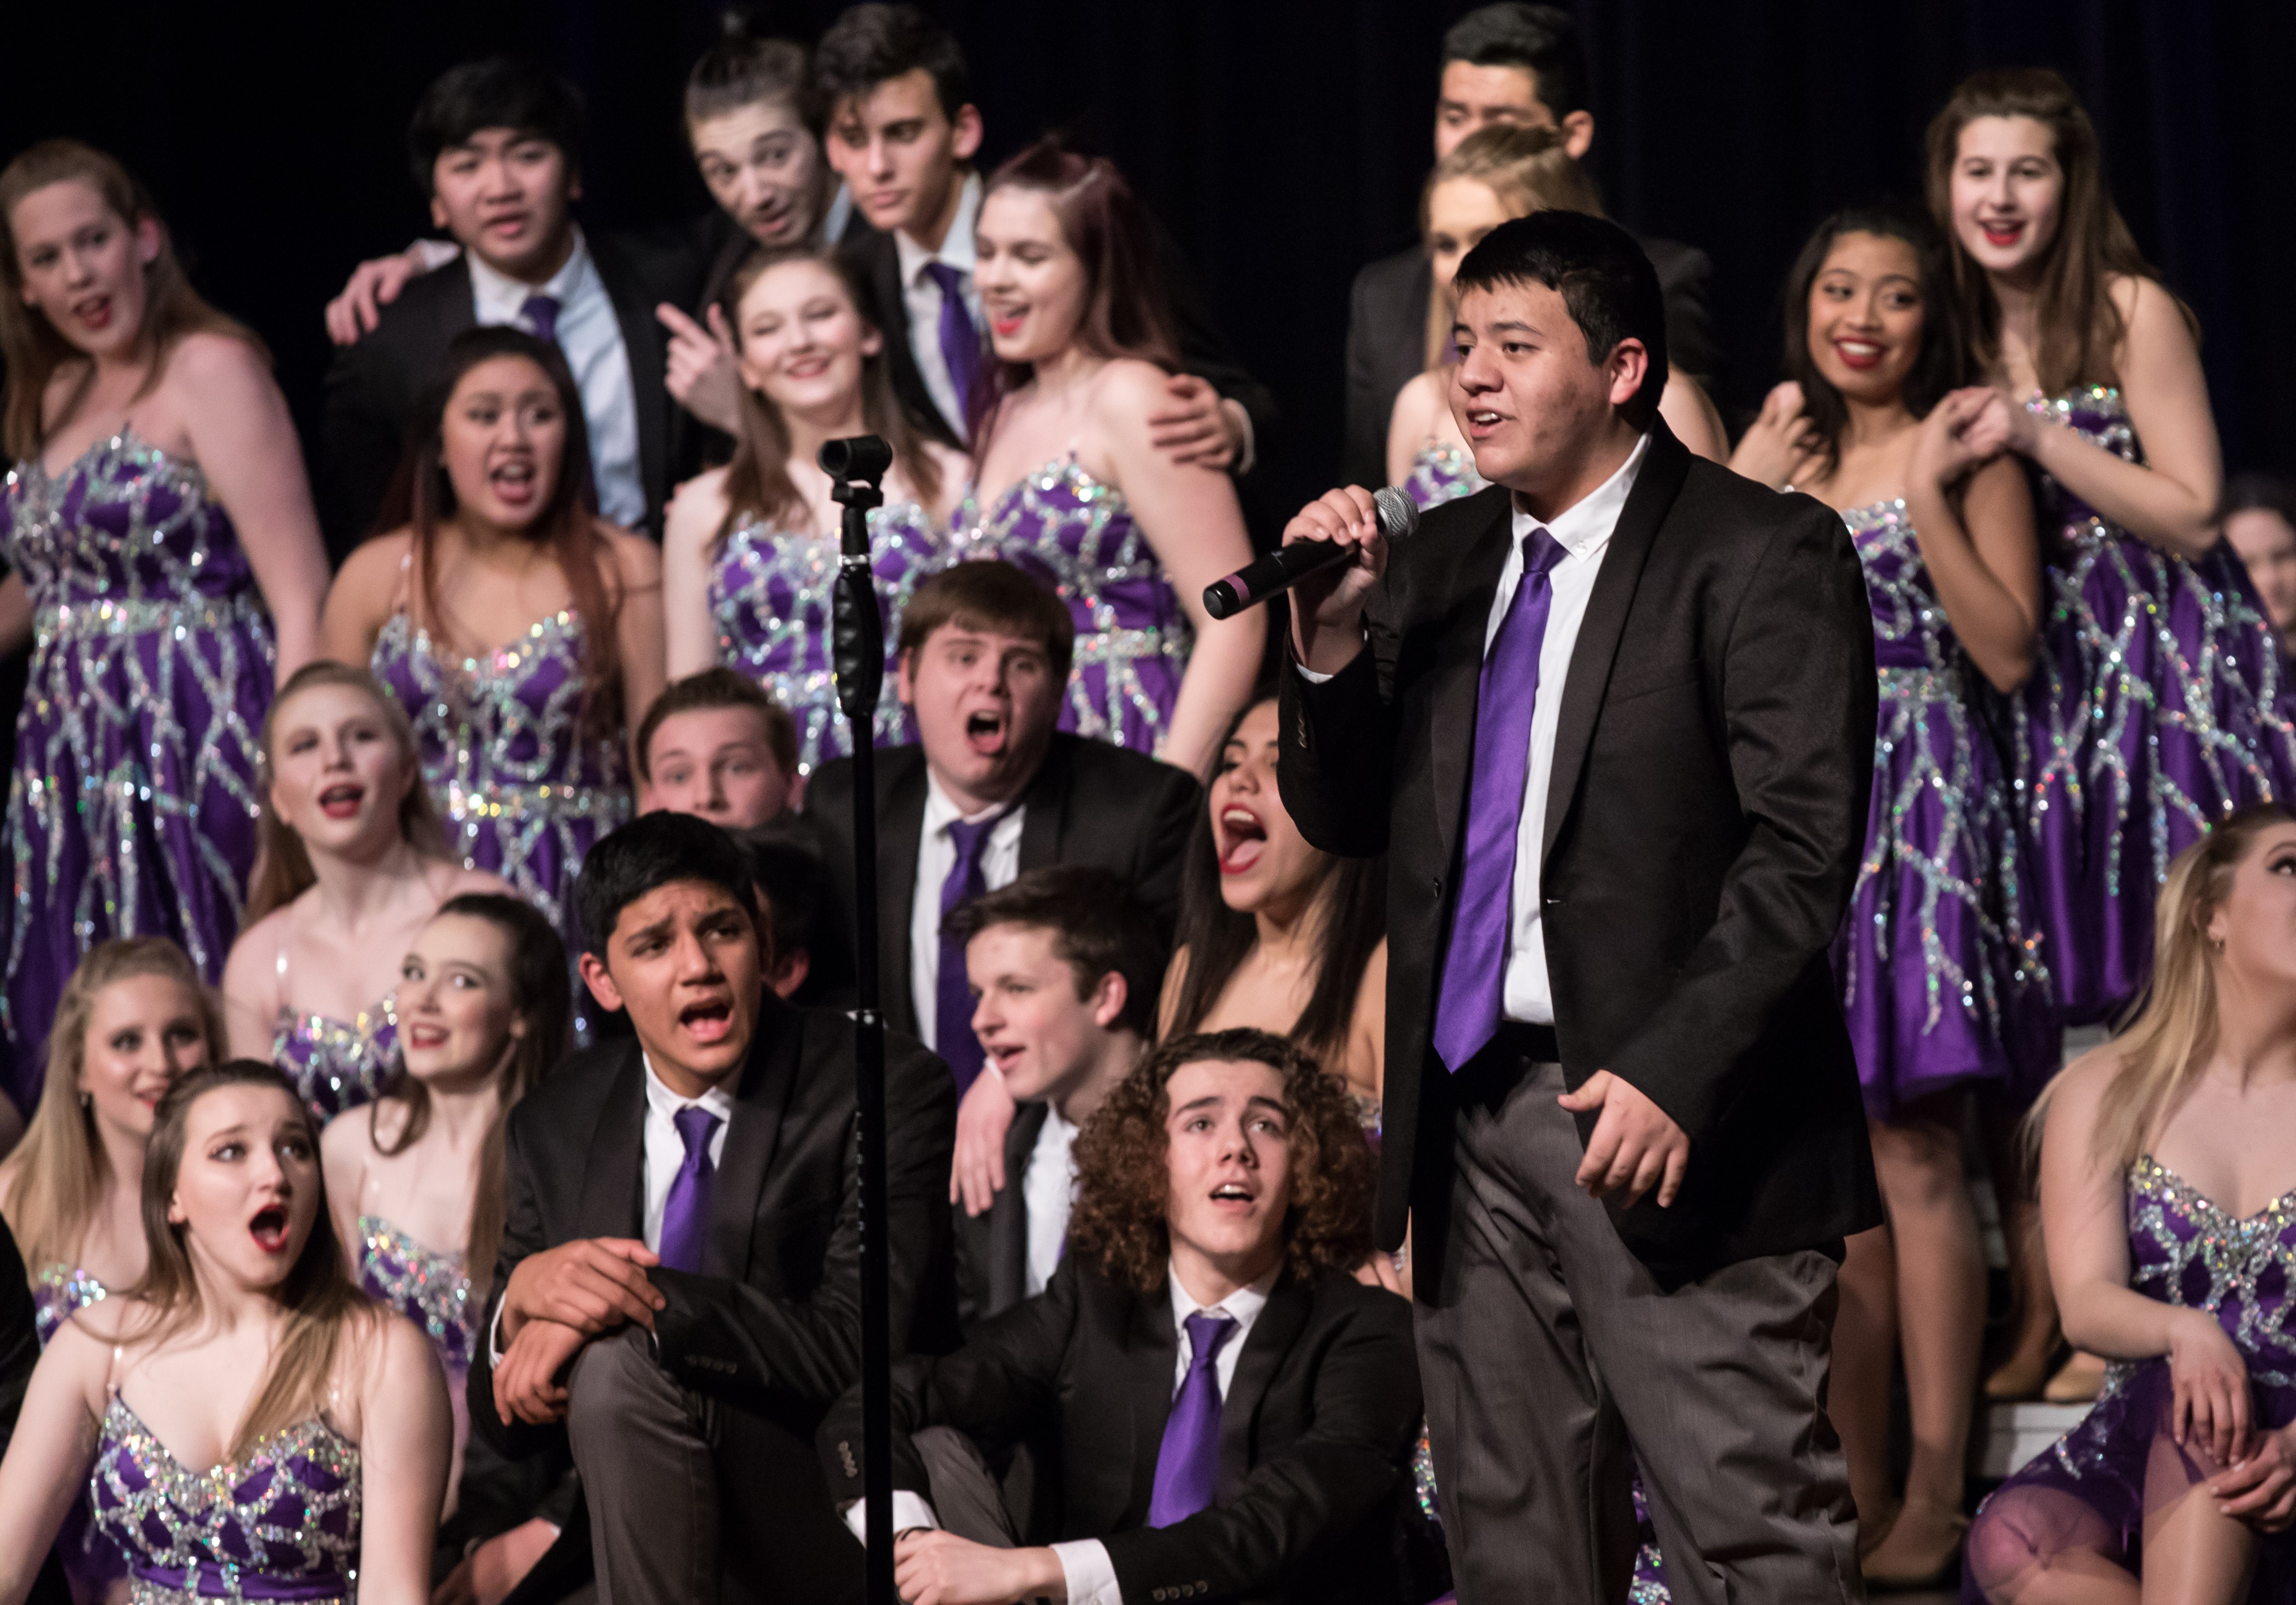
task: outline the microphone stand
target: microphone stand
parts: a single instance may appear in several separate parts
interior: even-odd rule
[[[892,1523],[890,1294],[883,1016],[881,1011],[873,725],[884,671],[883,621],[873,584],[867,513],[883,503],[880,484],[892,455],[885,440],[868,435],[824,444],[819,463],[833,480],[832,497],[842,505],[840,569],[833,596],[832,661],[838,698],[851,735],[857,980],[856,1096],[860,1193],[861,1362],[866,1548],[864,1596],[869,1605],[898,1605]]]

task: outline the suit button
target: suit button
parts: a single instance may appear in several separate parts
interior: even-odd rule
[[[1163,1601],[1168,1598],[1168,1589],[1159,1587],[1152,1590],[1152,1598],[1157,1601]]]
[[[1439,876],[1431,879],[1431,890],[1436,897],[1439,897],[1442,892],[1442,879]]]

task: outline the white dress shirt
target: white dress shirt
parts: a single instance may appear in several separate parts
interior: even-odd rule
[[[940,962],[941,889],[957,858],[947,829],[954,823],[977,823],[996,813],[995,807],[970,815],[964,815],[927,769],[928,793],[920,839],[911,924],[912,997],[918,1021],[918,1036],[928,1047],[937,1050],[938,970]],[[1019,873],[1019,852],[1025,807],[1017,805],[992,829],[980,856],[985,890],[995,891],[1011,883]]]
[[[629,529],[643,526],[648,514],[640,458],[636,394],[630,363],[613,303],[578,227],[568,259],[548,282],[536,286],[513,280],[491,268],[474,252],[468,254],[476,320],[483,326],[511,325],[535,332],[521,310],[529,296],[549,295],[560,302],[554,338],[566,359],[580,394],[601,515]]]
[[[931,398],[960,441],[966,438],[967,425],[939,337],[943,291],[925,268],[937,260],[961,273],[963,291],[974,329],[985,338],[985,323],[974,276],[976,259],[974,232],[984,184],[980,173],[968,173],[961,187],[955,213],[939,250],[929,250],[899,230],[894,235],[903,289],[911,350]]]
[[[1223,1343],[1214,1364],[1217,1385],[1224,1403],[1253,1323],[1264,1309],[1282,1268],[1281,1262],[1258,1281],[1210,1306],[1199,1305],[1185,1290],[1174,1271],[1168,1277],[1177,1344],[1174,1395],[1185,1380],[1193,1355],[1186,1323],[1188,1318],[1200,1314],[1225,1314],[1235,1322],[1238,1329]],[[1061,1563],[1070,1605],[1125,1605],[1119,1583],[1103,1543],[1096,1538],[1057,1543],[1049,1546]],[[893,1519],[896,1532],[939,1526],[930,1503],[910,1490],[895,1490]],[[865,1542],[865,1503],[855,1500],[845,1510],[849,1528]]]
[[[649,1058],[642,1052],[646,1109],[642,1136],[642,1238],[648,1249],[658,1253],[669,1190],[685,1158],[685,1143],[675,1125],[676,1115],[685,1108],[699,1105],[718,1118],[708,1145],[713,1173],[719,1164],[735,1105],[732,1093],[722,1085],[712,1087],[697,1099],[685,1099],[669,1089],[656,1074]],[[503,1354],[499,1335],[501,1307],[498,1303],[489,1328],[489,1349],[493,1360],[499,1363]]]
[[[1027,1297],[1043,1292],[1062,1257],[1077,1181],[1072,1149],[1078,1129],[1048,1104],[1046,1118],[1020,1180],[1027,1228],[1024,1287]]]

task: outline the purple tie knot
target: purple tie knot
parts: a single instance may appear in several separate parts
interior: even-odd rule
[[[694,1104],[680,1109],[673,1118],[673,1123],[685,1146],[685,1169],[707,1167],[709,1143],[720,1118],[702,1105]]]
[[[563,305],[557,297],[538,293],[528,297],[521,306],[521,316],[526,320],[531,332],[537,339],[548,342],[555,342],[557,322]]]
[[[697,1273],[703,1271],[714,1169],[710,1158],[710,1142],[721,1119],[705,1107],[696,1104],[678,1109],[671,1120],[684,1146],[684,1159],[673,1179],[665,1203],[658,1249],[660,1263],[670,1268]]]

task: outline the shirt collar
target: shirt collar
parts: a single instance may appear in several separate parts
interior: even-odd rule
[[[1620,467],[1599,487],[1543,526],[1572,558],[1583,559],[1601,550],[1611,536],[1648,451],[1651,437],[1647,431],[1641,436]],[[1518,505],[1513,508],[1513,535],[1518,550],[1523,538],[1542,524]]]
[[[701,1106],[722,1121],[729,1121],[734,1109],[734,1100],[724,1083],[710,1087],[698,1098],[685,1098],[667,1086],[653,1069],[649,1056],[641,1050],[641,1056],[645,1076],[645,1093],[649,1106],[664,1118],[673,1120],[677,1112],[690,1106]]]
[[[965,815],[940,785],[929,766],[927,771],[928,791],[922,829],[926,838],[943,831],[953,823],[976,823],[1004,813],[1018,814],[1020,798],[1005,804],[994,804],[972,815]]]
[[[970,276],[976,266],[974,232],[984,181],[977,170],[966,175],[960,187],[957,209],[939,251],[930,251],[899,230],[894,236],[904,285],[914,285],[925,264],[938,259]]]
[[[558,299],[562,308],[570,303],[590,261],[584,237],[578,225],[572,229],[572,247],[566,260],[552,277],[542,284],[530,284],[505,276],[481,259],[475,252],[465,252],[475,295],[482,305],[496,309],[508,319],[514,319],[529,296],[547,295]]]
[[[1185,1289],[1174,1269],[1168,1272],[1168,1282],[1176,1331],[1184,1329],[1186,1319],[1200,1313],[1222,1312],[1236,1321],[1240,1328],[1248,1329],[1264,1307],[1283,1269],[1280,1258],[1277,1265],[1251,1284],[1232,1293],[1214,1306],[1200,1306]]]

